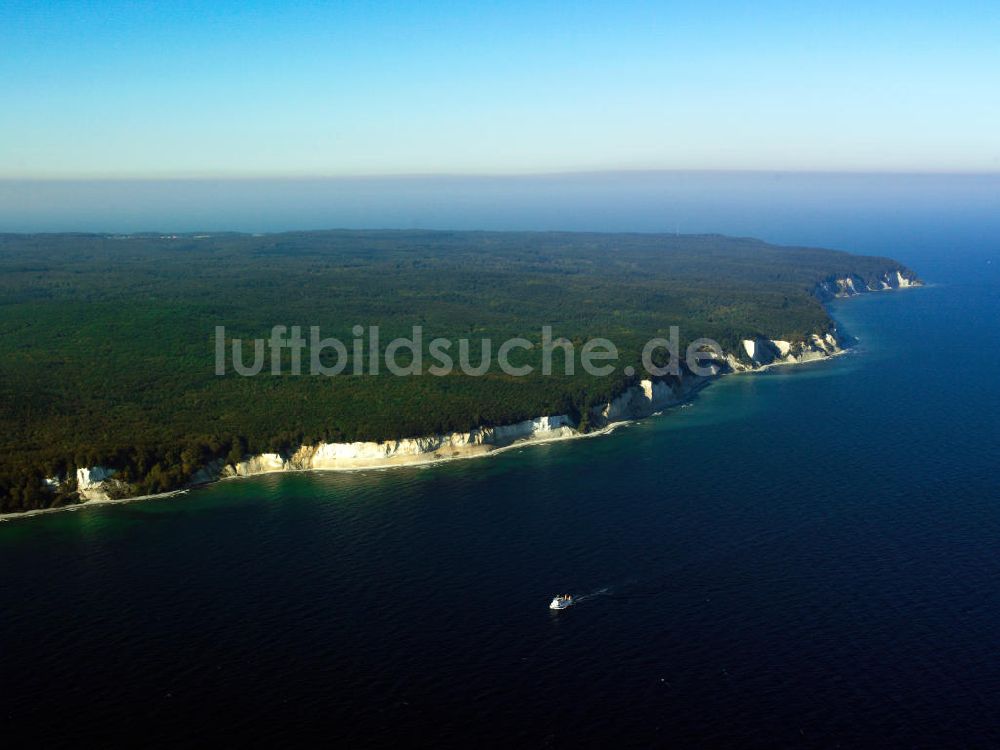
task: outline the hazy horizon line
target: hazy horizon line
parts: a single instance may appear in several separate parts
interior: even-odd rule
[[[617,168],[613,169],[595,169],[495,172],[431,172],[337,173],[185,173],[155,175],[123,174],[119,175],[66,175],[56,176],[0,175],[0,183],[181,182],[208,181],[246,182],[255,181],[337,181],[408,180],[431,179],[451,180],[456,179],[511,179],[613,176],[643,176],[695,174],[702,175],[787,175],[806,176],[811,175],[834,176],[962,176],[977,177],[1000,176],[1000,169],[995,168],[979,170],[878,169],[700,168]]]

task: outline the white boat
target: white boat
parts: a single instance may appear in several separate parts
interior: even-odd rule
[[[567,594],[565,595],[558,595],[554,597],[549,606],[550,609],[557,610],[565,609],[573,604],[573,597]]]

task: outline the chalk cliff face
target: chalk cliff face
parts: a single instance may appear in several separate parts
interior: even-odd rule
[[[630,387],[610,402],[591,409],[591,423],[600,426],[605,426],[611,423],[650,415],[657,410],[679,402],[682,397],[669,385],[663,381],[642,380],[638,386]]]
[[[377,442],[325,443],[300,446],[289,454],[267,453],[249,456],[234,464],[215,461],[203,467],[191,477],[191,484],[206,483],[220,478],[243,477],[279,472],[318,470],[346,470],[422,464],[442,460],[479,456],[510,446],[579,437],[584,434],[568,415],[548,415],[510,425],[477,428],[470,431]],[[604,428],[615,423],[648,416],[659,410],[680,403],[712,378],[687,375],[674,384],[646,379],[627,389],[612,401],[592,408],[589,423],[596,428]],[[82,500],[106,500],[127,495],[127,484],[114,479],[114,470],[99,466],[78,470],[76,483]]]
[[[794,342],[762,338],[746,339],[741,342],[741,351],[735,354],[727,354],[724,359],[732,372],[746,372],[783,364],[794,364],[818,360],[841,353],[844,348],[835,330],[824,334],[811,334],[806,340]]]
[[[479,428],[470,431],[379,442],[327,443],[300,446],[289,455],[270,453],[251,456],[238,463],[217,467],[219,477],[251,476],[265,473],[310,470],[344,470],[418,464],[441,460],[480,456],[504,447],[578,437],[583,434],[568,415],[549,415],[509,425]],[[612,401],[593,408],[590,415],[590,425],[602,428],[614,423],[648,416],[658,410],[679,403],[711,378],[688,376],[677,385],[646,379],[627,389]],[[202,481],[210,480],[210,476],[203,476]]]
[[[133,493],[131,487],[126,483],[114,478],[117,470],[101,466],[77,469],[76,477],[77,491],[81,499],[87,501],[97,500],[99,501],[128,496]]]
[[[922,282],[908,268],[887,271],[868,282],[857,275],[852,275],[841,277],[832,277],[819,283],[815,289],[815,294],[822,299],[843,298],[871,292],[922,286]]]
[[[218,474],[223,477],[252,475],[282,471],[356,469],[418,464],[437,460],[469,457],[482,454],[520,442],[539,442],[573,437],[579,434],[567,415],[543,416],[506,426],[477,428],[470,431],[378,442],[326,443],[299,446],[290,456],[270,453],[250,457],[234,465],[222,466]]]

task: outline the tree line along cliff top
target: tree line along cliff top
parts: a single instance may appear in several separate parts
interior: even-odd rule
[[[892,260],[821,249],[777,246],[750,239],[698,235],[413,231],[326,231],[271,234],[100,235],[90,234],[0,235],[0,510],[20,510],[61,500],[35,490],[41,479],[99,462],[122,467],[126,477],[153,492],[184,484],[192,470],[209,458],[272,450],[303,442],[376,440],[461,430],[555,413],[580,414],[628,385],[621,366],[637,360],[643,343],[679,325],[682,342],[709,336],[733,352],[742,338],[760,336],[796,341],[831,328],[831,319],[814,292],[819,281],[851,274],[867,280],[903,267]],[[612,340],[621,352],[616,374],[599,379],[585,374],[512,378],[493,367],[486,376],[296,376],[218,377],[213,373],[214,329],[222,324],[229,337],[267,338],[273,325],[320,326],[324,335],[352,341],[352,327],[378,325],[383,343],[421,325],[425,342],[435,337],[471,339],[475,363],[479,339],[521,336],[537,344],[543,324],[577,344],[595,336]]]

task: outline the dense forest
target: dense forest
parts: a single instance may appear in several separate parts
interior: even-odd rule
[[[71,494],[43,490],[43,477],[71,474],[76,466],[111,465],[144,491],[159,492],[181,485],[207,460],[289,447],[302,442],[385,439],[502,424],[553,412],[581,415],[631,382],[621,368],[638,360],[642,344],[678,325],[683,343],[704,335],[734,352],[740,339],[756,335],[793,340],[830,328],[831,320],[813,292],[819,280],[853,273],[866,279],[902,266],[890,260],[819,249],[772,246],[753,239],[637,234],[387,231],[325,231],[260,235],[0,235],[0,511],[14,511],[72,501]],[[383,342],[422,326],[425,342],[435,337],[472,339],[474,364],[479,340],[521,336],[537,344],[543,324],[577,344],[598,336],[612,340],[620,351],[619,365],[611,376],[567,375],[510,377],[493,366],[484,377],[363,375],[311,376],[214,374],[215,326],[225,326],[227,337],[267,338],[273,325],[320,326],[324,335],[351,342],[353,326],[379,326]],[[538,364],[540,346],[520,354],[521,362]]]

